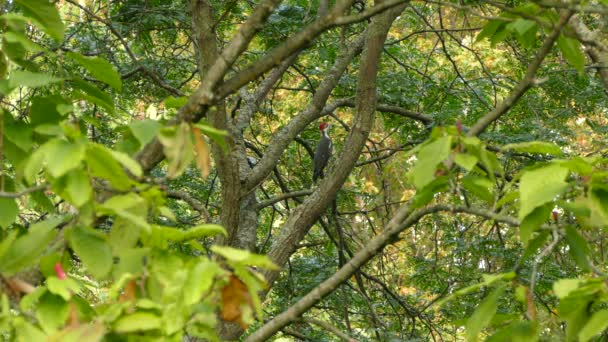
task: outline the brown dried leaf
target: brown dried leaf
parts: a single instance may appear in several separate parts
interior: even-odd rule
[[[243,309],[248,307],[253,308],[253,304],[251,296],[245,284],[235,276],[231,274],[229,282],[222,290],[222,303],[223,303],[221,315],[223,320],[231,322],[237,322],[241,328],[245,329],[249,326],[243,321]]]
[[[136,294],[137,286],[136,282],[133,278],[125,285],[124,292],[120,295],[119,300],[121,302],[130,301],[135,299],[136,298]]]
[[[201,130],[197,127],[192,127],[192,131],[194,136],[195,143],[196,159],[196,163],[200,170],[203,178],[207,178],[210,173],[211,166],[209,149],[207,144],[202,137]]]

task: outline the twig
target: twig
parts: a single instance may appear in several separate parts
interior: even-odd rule
[[[25,189],[19,192],[8,192],[0,191],[0,198],[18,198],[27,194],[38,191],[47,189],[50,186],[47,184],[42,184],[37,186],[30,188]]]
[[[283,200],[296,197],[301,197],[309,195],[312,193],[312,190],[299,190],[301,191],[297,191],[289,193],[285,193],[274,197],[264,201],[258,203],[255,207],[256,211],[272,205]]]
[[[545,57],[550,51],[553,45],[557,39],[562,29],[571,17],[574,12],[568,11],[562,14],[558,23],[538,51],[535,58],[528,67],[525,76],[511,92],[507,98],[503,101],[494,109],[479,119],[475,125],[471,128],[467,134],[469,136],[477,136],[487,128],[491,123],[495,121],[501,116],[511,109],[524,93],[534,85],[535,75]]]
[[[327,322],[315,319],[305,318],[302,320],[307,323],[316,325],[329,332],[335,335],[341,339],[345,341],[351,342],[355,342],[359,341],[351,337],[334,326]]]

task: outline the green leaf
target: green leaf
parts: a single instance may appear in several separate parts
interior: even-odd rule
[[[446,159],[450,153],[451,141],[451,136],[444,136],[422,147],[417,157],[418,160],[412,172],[412,180],[416,188],[419,190],[431,182],[435,177],[435,173],[437,165]]]
[[[225,151],[227,150],[227,142],[226,144],[227,131],[221,130],[215,128],[210,125],[203,122],[200,122],[193,125],[200,129],[202,133],[203,133],[209,137],[219,146]]]
[[[158,121],[152,120],[143,120],[139,121],[135,121],[129,125],[130,130],[142,146],[146,145],[148,143],[154,139],[162,127],[162,126]]]
[[[499,20],[490,20],[483,28],[479,33],[476,38],[475,42],[479,42],[485,38],[489,38],[495,35],[497,31],[501,30],[500,29],[505,27],[507,23],[503,21]]]
[[[9,87],[14,88],[20,86],[24,86],[34,88],[45,86],[54,83],[59,82],[63,80],[62,78],[58,78],[45,73],[36,73],[24,70],[16,70],[11,73],[9,80]]]
[[[70,243],[76,254],[80,258],[87,269],[93,276],[102,279],[108,275],[112,267],[113,260],[111,250],[106,238],[103,234],[93,230],[81,227],[75,227],[70,233]]]
[[[80,207],[89,201],[92,197],[93,190],[88,177],[83,170],[78,169],[72,171],[66,175],[67,180],[66,183],[65,191],[70,202],[72,202],[76,207]]]
[[[79,54],[78,53],[68,52],[67,56],[74,60],[84,67],[92,76],[98,80],[107,84],[118,91],[122,91],[122,83],[120,75],[109,62],[102,58],[96,57],[86,57]]]
[[[589,258],[590,250],[586,240],[577,232],[576,228],[567,225],[566,230],[565,239],[570,247],[569,252],[580,268],[584,271],[590,271],[591,269],[588,258]]]
[[[579,279],[560,279],[553,283],[553,291],[558,298],[562,299],[568,296],[572,292],[578,289],[584,282],[583,280]]]
[[[237,263],[243,265],[252,266],[256,266],[269,269],[279,269],[269,258],[264,255],[256,254],[248,251],[225,246],[212,246],[211,249],[214,253],[218,254],[229,260]]]
[[[457,153],[454,158],[454,162],[458,165],[464,168],[465,170],[470,171],[475,167],[478,161],[478,159],[476,156],[465,153]]]
[[[58,106],[66,104],[65,99],[56,95],[49,95],[51,96],[39,97],[34,97],[32,100],[32,104],[29,115],[32,124],[36,126],[35,131],[42,134],[46,134],[42,132],[45,128],[42,124],[47,124],[51,126],[46,126],[46,130],[52,129],[56,132],[62,132],[59,134],[64,135],[57,124],[65,117],[57,110]]]
[[[33,137],[33,131],[31,126],[23,122],[12,122],[10,123],[5,123],[5,129],[4,133],[6,139],[12,142],[23,151],[30,152],[34,144]],[[6,117],[10,117],[7,114]]]
[[[46,168],[53,177],[59,178],[71,170],[80,167],[81,163],[85,156],[85,147],[83,144],[75,143],[71,143],[67,141],[59,139],[53,139],[44,145],[42,148],[45,154]]]
[[[63,39],[65,28],[58,11],[53,4],[46,0],[15,0],[16,3],[20,5],[25,15],[34,19],[44,31],[57,41],[59,42]]]
[[[564,180],[569,173],[568,169],[555,164],[550,164],[536,169],[525,171],[520,180],[520,199],[521,207],[519,213],[519,218],[523,219],[536,208],[546,203],[553,201],[555,197],[561,194],[566,190],[568,183]]]
[[[52,277],[48,277],[46,282],[48,290],[52,293],[58,295],[67,301],[71,299],[74,294],[78,293],[81,289],[80,284],[75,280],[71,278],[64,279],[60,279],[55,276],[50,276]]]
[[[605,331],[608,326],[608,310],[601,310],[594,313],[578,335],[580,342],[586,342],[595,336],[600,334]]]
[[[537,236],[530,240],[522,256],[522,261],[527,259],[533,256],[545,243],[550,234],[549,231],[542,231],[544,232],[540,232]]]
[[[164,101],[165,107],[169,109],[171,108],[178,109],[184,106],[188,102],[188,98],[186,97],[179,97],[177,98],[172,96],[168,96]]]
[[[223,272],[220,266],[216,263],[206,259],[203,259],[190,269],[182,291],[183,300],[185,305],[192,305],[201,301],[201,297],[210,289],[215,280],[215,277]]]
[[[421,190],[417,191],[412,201],[412,208],[418,208],[424,206],[434,198],[435,194],[439,193],[448,189],[448,177],[444,176],[440,176],[435,179]]]
[[[114,331],[121,333],[126,333],[138,331],[144,331],[160,329],[162,322],[161,318],[153,313],[145,312],[139,312],[124,316],[118,319],[114,325]]]
[[[121,253],[134,247],[137,243],[141,234],[141,230],[137,229],[133,229],[133,223],[132,223],[126,219],[118,217],[114,220],[111,230],[109,234],[109,242],[112,247],[114,256]]]
[[[552,155],[559,156],[563,154],[560,148],[556,145],[552,143],[536,141],[531,141],[533,142],[529,142],[510,144],[503,146],[502,150],[507,151],[511,150],[516,152],[538,154],[547,154]]]
[[[13,43],[17,43],[21,45],[24,49],[30,52],[39,52],[45,49],[39,45],[31,40],[24,34],[16,32],[5,32],[3,36],[6,42]]]
[[[143,171],[140,164],[131,158],[131,157],[124,153],[108,149],[113,158],[125,167],[132,174],[137,177],[141,177],[143,175]]]
[[[25,321],[23,317],[18,317],[14,319],[13,325],[17,336],[17,342],[42,341],[46,341],[47,337],[42,331],[33,325]]]
[[[505,290],[505,285],[500,286],[487,296],[484,300],[476,309],[472,316],[467,321],[466,328],[467,341],[476,341],[479,334],[491,321],[496,313],[498,304],[498,300]]]
[[[105,109],[111,114],[113,114],[115,110],[114,102],[110,96],[106,93],[88,82],[81,79],[76,78],[72,80],[72,84],[74,88],[81,91],[76,93],[76,96],[80,95],[79,97],[84,99]]]
[[[532,236],[535,231],[544,223],[549,219],[552,209],[551,203],[546,205],[542,206],[534,209],[533,212],[528,215],[521,221],[520,228],[520,239],[522,244],[526,245]]]
[[[581,47],[581,43],[577,39],[566,37],[563,34],[558,37],[557,45],[562,53],[563,57],[567,60],[568,63],[581,73],[583,72],[585,61],[585,57]]]
[[[21,236],[12,244],[7,252],[0,259],[0,273],[6,276],[12,275],[34,264],[46,249],[50,242],[55,238],[56,234],[55,228],[62,220],[58,218],[54,218],[34,224],[30,227],[25,235]]]
[[[519,18],[512,22],[508,24],[507,23],[507,28],[519,34],[519,35],[523,35],[527,32],[532,29],[536,26],[536,22],[530,20]]]
[[[35,182],[37,175],[42,167],[44,163],[45,157],[45,153],[43,149],[38,149],[30,156],[25,165],[24,170],[24,177],[28,184],[33,185]]]
[[[36,316],[44,331],[50,334],[55,332],[59,327],[63,326],[68,317],[69,309],[68,303],[60,296],[47,292],[40,298],[38,303],[36,306]]]
[[[126,190],[130,189],[132,182],[118,162],[114,158],[112,153],[107,148],[102,145],[90,143],[87,149],[86,160],[90,171],[93,176],[99,177],[108,180],[112,185],[112,186],[118,190]]]
[[[227,237],[227,232],[222,226],[215,224],[202,224],[204,225],[199,225],[191,228],[185,231],[183,239],[185,240],[198,239],[204,237],[212,236],[221,234]]]
[[[15,220],[19,212],[19,209],[16,200],[11,198],[0,198],[0,228],[8,228]]]
[[[188,124],[183,121],[180,125],[173,127],[169,127],[161,129],[158,138],[163,146],[163,150],[169,164],[167,172],[167,178],[175,178],[182,174],[193,159],[193,145],[191,137],[190,128]]]
[[[470,174],[463,178],[463,185],[465,189],[474,194],[488,203],[492,203],[494,199],[493,191],[494,183],[487,178],[477,176]]]

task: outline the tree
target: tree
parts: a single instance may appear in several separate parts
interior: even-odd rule
[[[605,1],[588,3],[349,1],[121,1],[117,2],[18,0],[2,5],[0,160],[0,272],[4,294],[0,328],[5,336],[23,339],[76,339],[181,338],[266,340],[279,332],[301,339],[387,340],[488,337],[494,340],[556,338],[587,340],[605,331],[604,229],[608,215],[605,203],[604,119],[608,90]],[[319,138],[314,122],[321,118],[335,122],[335,152],[324,179],[311,184],[313,141]]]

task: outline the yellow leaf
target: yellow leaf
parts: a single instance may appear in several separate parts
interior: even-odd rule
[[[210,155],[208,146],[202,137],[201,130],[196,127],[192,127],[192,131],[194,136],[195,143],[196,159],[196,163],[200,170],[203,178],[205,178],[209,175],[211,166],[210,163]]]

